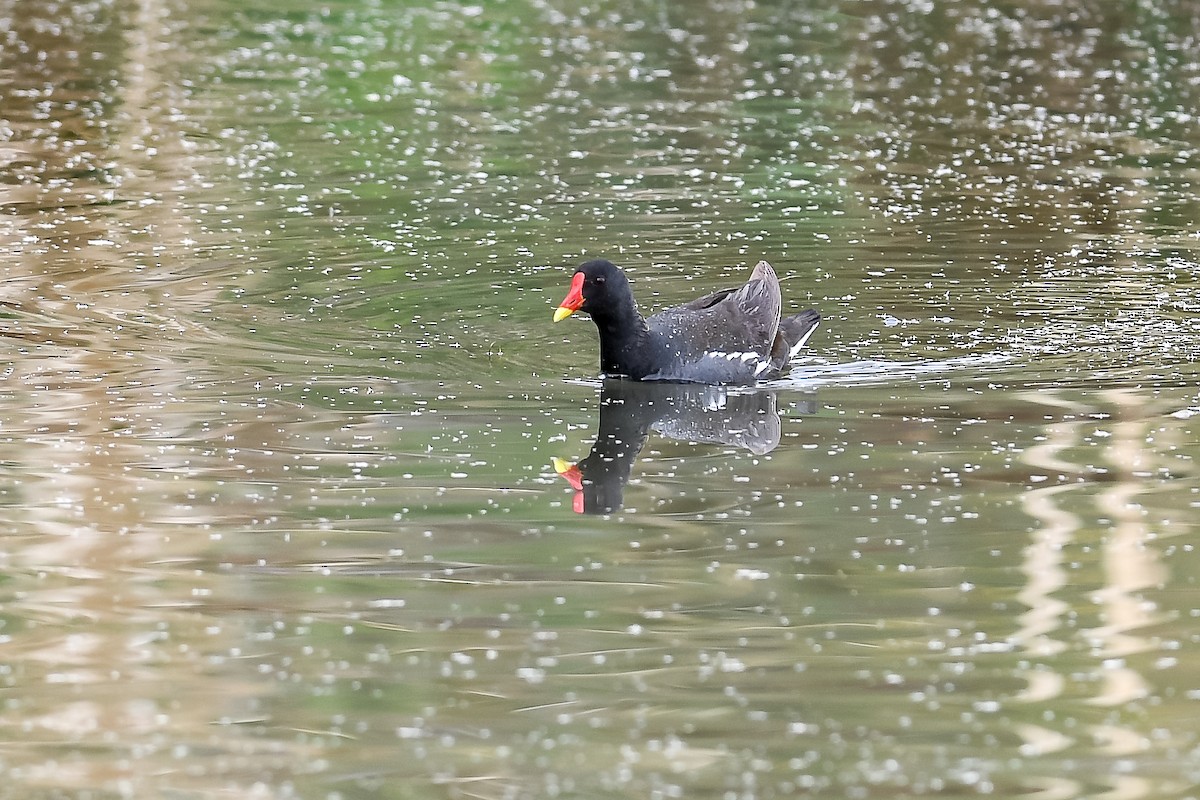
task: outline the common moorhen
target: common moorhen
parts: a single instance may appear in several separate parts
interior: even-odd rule
[[[769,262],[759,261],[747,283],[739,288],[717,291],[681,306],[671,307],[645,319],[637,310],[625,272],[607,260],[590,260],[577,267],[568,293],[553,316],[556,323],[580,310],[589,314],[599,330],[601,370],[606,377],[716,384],[747,384],[779,377],[816,329],[821,316],[812,309],[781,319],[781,295],[778,279]]]

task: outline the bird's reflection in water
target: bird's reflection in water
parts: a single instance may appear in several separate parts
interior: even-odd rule
[[[573,506],[576,513],[605,514],[618,510],[623,505],[623,493],[634,463],[652,430],[668,438],[689,442],[734,445],[759,455],[772,451],[780,442],[781,426],[775,391],[736,389],[710,385],[608,380],[602,385],[599,430],[590,454],[576,465],[556,458],[553,468],[576,489]],[[812,401],[806,401],[800,408],[811,413]]]

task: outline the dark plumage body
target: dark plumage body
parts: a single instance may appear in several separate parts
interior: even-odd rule
[[[747,384],[779,377],[816,328],[820,318],[814,309],[781,319],[781,298],[778,280],[770,264],[759,261],[747,283],[739,288],[722,290],[644,318],[638,313],[626,275],[609,261],[595,259],[579,266],[572,280],[571,290],[555,316],[556,321],[578,310],[589,313],[599,330],[601,371],[607,376],[644,380],[659,380],[719,384]]]

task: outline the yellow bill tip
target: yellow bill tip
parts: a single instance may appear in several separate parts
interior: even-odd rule
[[[574,464],[564,459],[556,457],[552,457],[552,465],[556,473],[560,475],[564,474],[572,468]]]
[[[562,306],[557,308],[553,317],[553,321],[557,323],[570,316],[574,313],[575,309]]]

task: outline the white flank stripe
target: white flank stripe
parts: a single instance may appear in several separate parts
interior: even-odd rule
[[[730,361],[739,360],[746,362],[758,360],[760,357],[758,353],[751,351],[726,352],[722,351],[711,351],[705,354],[709,357],[725,359]]]

